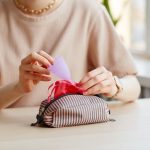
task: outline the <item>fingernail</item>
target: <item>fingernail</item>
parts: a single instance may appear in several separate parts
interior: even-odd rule
[[[47,64],[46,68],[49,68],[51,64]]]
[[[44,77],[44,79],[50,80],[52,78],[48,77]]]
[[[52,60],[51,64],[54,65],[54,60]]]
[[[88,95],[88,92],[85,92],[82,94],[87,95]]]

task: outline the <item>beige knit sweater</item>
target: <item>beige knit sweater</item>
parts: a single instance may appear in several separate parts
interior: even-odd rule
[[[78,81],[84,76],[86,72],[96,68],[100,66],[104,66],[109,70],[115,75],[122,76],[129,74],[135,74],[136,70],[134,65],[130,54],[125,48],[119,38],[110,20],[106,11],[102,6],[97,4],[96,0],[63,0],[62,4],[58,8],[52,12],[46,15],[38,17],[26,15],[19,11],[15,6],[12,0],[0,0],[0,86],[2,87],[13,82],[18,80],[18,74],[19,76],[18,68],[20,64],[20,61],[30,53],[34,51],[44,50],[48,53],[53,56],[63,56],[67,63],[69,67],[74,81]],[[48,94],[48,87],[50,84],[50,82],[41,82],[33,91],[17,101],[10,107],[27,106],[32,106],[39,105],[41,101],[47,98]]]

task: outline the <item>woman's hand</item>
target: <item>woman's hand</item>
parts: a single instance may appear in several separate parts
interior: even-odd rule
[[[39,53],[34,52],[29,55],[22,60],[19,69],[19,81],[17,85],[18,90],[23,93],[27,93],[31,91],[40,81],[49,81],[51,80],[51,76],[47,68],[50,64],[53,64],[53,58],[45,52],[44,51],[40,51]]]
[[[117,89],[115,81],[111,72],[110,72],[106,69],[104,67],[100,67],[88,73],[80,82],[81,86],[86,92],[85,91],[84,95],[90,95],[101,94],[108,97],[112,97],[116,93],[118,89]]]

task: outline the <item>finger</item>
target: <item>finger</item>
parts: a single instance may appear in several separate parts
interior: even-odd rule
[[[47,74],[47,75],[51,73],[46,69],[38,65],[32,64],[28,64],[30,65],[25,65],[21,66],[21,69],[24,71],[30,72],[34,72],[42,74]]]
[[[34,73],[30,73],[33,74],[31,75],[38,76],[46,78],[51,79],[51,75],[42,74]]]
[[[95,76],[99,75],[100,74],[101,74],[107,70],[103,67],[100,67],[96,69],[91,71],[92,72],[87,73],[87,75],[81,79],[80,83],[83,84]]]
[[[97,94],[101,91],[102,93],[104,89],[110,87],[111,85],[111,84],[110,80],[105,80],[101,82],[88,89],[84,94],[85,95],[92,95]]]
[[[107,79],[107,74],[103,73],[101,74],[100,74],[94,77],[81,85],[81,87],[85,90],[89,89],[89,88],[94,86],[95,85]]]
[[[53,65],[54,64],[54,60],[50,55],[45,52],[41,50],[39,53],[40,55],[47,59],[50,63],[51,64]]]
[[[24,74],[24,78],[30,80],[43,81],[50,81],[51,79],[51,77],[49,76],[44,76],[36,74],[32,74],[27,72],[25,73]]]
[[[94,94],[93,92],[93,95],[100,94],[104,94],[108,93],[106,94],[110,93],[112,87],[110,86],[108,86],[104,88],[95,92]]]
[[[29,64],[34,62],[37,61],[44,66],[48,67],[50,64],[50,63],[47,59],[40,55],[35,52],[32,53],[24,59],[22,60],[21,64]]]
[[[111,86],[112,84],[111,80],[109,79],[107,79],[101,82],[99,82],[99,84],[100,88],[107,87],[107,86]]]

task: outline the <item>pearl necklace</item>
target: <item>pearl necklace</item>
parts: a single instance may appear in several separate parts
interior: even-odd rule
[[[56,0],[52,0],[46,7],[39,9],[35,10],[37,9],[31,9],[27,7],[22,4],[21,4],[19,0],[14,0],[14,2],[17,8],[18,8],[25,13],[30,14],[38,15],[43,13],[53,8],[56,2]]]

